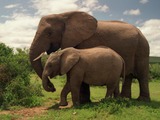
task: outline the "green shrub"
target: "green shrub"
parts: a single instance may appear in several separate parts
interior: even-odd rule
[[[160,79],[160,64],[156,63],[158,64],[150,64],[150,79]]]
[[[28,50],[24,49],[25,50],[20,49],[16,49],[18,50],[14,53],[12,49],[8,47],[1,43],[0,44],[0,104],[1,108],[5,108],[9,106],[19,105],[28,107],[35,106],[40,104],[38,97],[42,95],[42,91],[40,85],[37,84],[33,85],[30,84],[30,74],[32,71],[28,56]]]
[[[18,78],[18,77],[14,80],[12,80],[10,84],[6,87],[6,91],[3,95],[4,99],[4,105],[11,106],[15,105],[19,105],[29,107],[40,105],[41,101],[39,100],[37,96],[41,96],[42,94],[41,89],[36,89],[41,87],[38,84],[37,86],[29,85],[25,86],[23,81],[22,78]]]

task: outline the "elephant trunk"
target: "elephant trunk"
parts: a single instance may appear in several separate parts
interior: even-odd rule
[[[53,92],[56,91],[55,87],[54,86],[50,81],[47,76],[48,75],[43,74],[43,68],[41,60],[41,58],[40,58],[36,60],[33,60],[36,58],[43,52],[45,51],[39,51],[35,53],[36,50],[32,48],[32,47],[31,45],[29,56],[30,56],[30,60],[31,64],[35,71],[42,80],[42,84],[44,89],[49,92]]]
[[[48,92],[55,92],[56,90],[54,86],[50,81],[50,79],[49,81],[47,74],[46,76],[44,72],[42,75],[42,84],[44,89]]]
[[[43,41],[41,39],[42,42],[38,42],[36,41],[40,41],[40,36],[39,34],[36,34],[34,39],[31,45],[29,55],[30,58],[30,62],[33,68],[40,78],[42,79],[43,66],[42,65],[41,58],[40,58],[36,60],[33,60],[36,58],[41,54],[47,50],[46,47],[47,49],[48,45],[45,46],[43,42],[42,44]]]
[[[38,54],[41,54],[41,52],[35,52],[37,53],[33,52],[36,50],[32,50],[32,47],[31,47],[29,55],[30,59],[30,62],[33,68],[40,78],[42,79],[42,75],[43,69],[41,61],[41,59],[39,59],[35,61],[33,60],[40,55]]]

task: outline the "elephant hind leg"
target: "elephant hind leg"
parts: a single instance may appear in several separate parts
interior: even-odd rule
[[[138,100],[149,101],[150,101],[149,86],[149,80],[148,82],[149,76],[148,77],[149,73],[149,59],[147,58],[140,58],[142,59],[138,61],[136,65],[137,73],[137,78],[139,82],[140,92],[140,96],[139,94]]]
[[[134,75],[130,74],[125,76],[125,80],[122,86],[121,97],[127,98],[131,98],[131,87],[133,76]]]
[[[137,80],[139,81],[140,90],[140,94],[138,98],[136,99],[141,101],[145,101],[149,102],[150,100],[149,87],[149,85],[145,82],[143,82],[147,79],[141,79]]]
[[[118,80],[117,85],[114,91],[114,98],[120,97],[118,96],[120,95],[119,88],[119,82]]]
[[[107,90],[105,98],[110,98],[108,97],[112,98],[115,90],[116,88],[116,84],[112,85],[114,84],[111,85],[110,83],[108,86],[107,84]]]

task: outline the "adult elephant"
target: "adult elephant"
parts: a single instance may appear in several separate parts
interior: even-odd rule
[[[29,54],[31,63],[34,69],[40,78],[42,78],[42,73],[43,69],[41,59],[34,61],[34,59],[38,57],[41,53],[46,52],[49,54],[59,49],[59,48],[63,49],[69,47],[74,47],[80,49],[85,48],[89,48],[97,46],[108,46],[114,50],[122,56],[126,64],[126,79],[123,85],[121,95],[128,98],[131,98],[131,84],[133,78],[137,78],[139,82],[140,91],[139,100],[145,100],[149,101],[150,99],[148,82],[149,64],[149,47],[148,43],[146,39],[141,32],[137,28],[132,25],[128,24],[124,22],[116,21],[98,21],[92,16],[84,12],[76,11],[71,11],[73,12],[68,12],[60,14],[55,14],[42,17],[39,23],[38,29],[36,33],[35,37],[31,45]],[[81,86],[81,103],[88,102],[90,101],[90,93],[88,84],[83,83]],[[49,81],[47,86],[52,87],[52,85]]]

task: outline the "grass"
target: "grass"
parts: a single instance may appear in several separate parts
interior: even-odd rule
[[[98,119],[105,120],[122,120],[120,119],[127,120],[136,120],[134,119],[143,120],[159,120],[160,118],[160,90],[159,88],[160,84],[160,80],[157,80],[150,82],[149,87],[150,85],[150,92],[152,101],[150,102],[144,102],[136,101],[135,98],[137,98],[139,94],[139,86],[138,82],[134,82],[132,85],[132,95],[133,99],[132,100],[126,99],[116,99],[118,100],[113,99],[109,99],[105,100],[103,99],[105,95],[106,91],[106,87],[91,87],[91,97],[92,103],[77,107],[75,107],[64,109],[59,109],[58,106],[59,98],[61,90],[64,84],[64,78],[60,77],[56,77],[58,78],[52,80],[57,90],[55,93],[50,93],[43,91],[44,97],[41,98],[43,102],[42,101],[42,106],[46,106],[48,109],[45,113],[37,115],[29,119],[34,120],[47,120],[45,119],[57,120],[100,120]],[[5,115],[0,115],[0,120],[8,120],[19,117],[12,115],[9,114]],[[35,76],[34,74],[32,78],[33,78],[32,82],[34,85]],[[70,103],[71,99],[71,95],[68,96],[68,100]],[[40,79],[35,81],[40,82]]]
[[[122,120],[120,119],[127,120],[133,120],[137,119],[140,120],[159,120],[160,118],[160,89],[159,91],[160,82],[158,81],[152,81],[154,82],[150,82],[150,90],[151,94],[152,102],[142,102],[134,100],[122,99],[114,100],[116,99],[100,100],[103,99],[105,95],[106,89],[105,87],[91,87],[91,98],[93,102],[93,103],[78,107],[74,108],[64,109],[57,109],[57,104],[54,105],[48,110],[49,111],[41,116],[36,116],[35,115],[34,120],[44,120],[48,119],[61,120],[65,119],[66,120],[100,120],[98,119],[105,120]],[[133,98],[137,98],[138,97],[139,89],[138,84],[136,81],[132,86],[132,90]]]

